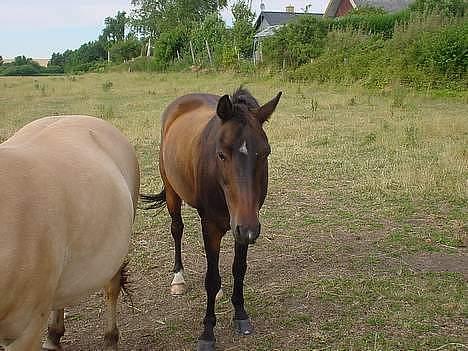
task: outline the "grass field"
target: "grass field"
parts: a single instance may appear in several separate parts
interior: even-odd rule
[[[127,74],[118,73],[70,77],[0,78],[0,142],[26,123],[41,116],[61,114],[86,114],[103,117],[121,129],[136,147],[142,170],[142,192],[157,192],[161,185],[157,165],[160,126],[159,117],[165,106],[176,97],[191,92],[230,93],[243,82],[262,103],[282,90],[284,94],[276,112],[266,127],[271,146],[269,193],[261,215],[263,233],[249,253],[245,292],[247,309],[252,317],[257,334],[247,338],[235,337],[231,327],[232,310],[229,298],[232,287],[231,269],[233,240],[229,233],[223,241],[220,268],[225,296],[218,304],[217,346],[219,350],[464,350],[468,348],[467,260],[468,92],[454,97],[427,96],[398,87],[372,93],[357,87],[327,87],[215,73]],[[194,350],[205,307],[204,277],[205,265],[199,222],[195,210],[184,208],[185,229],[183,251],[189,290],[186,296],[179,298],[170,297],[169,284],[172,278],[173,253],[168,214],[139,211],[132,242],[130,270],[133,283],[133,307],[128,299],[122,301],[120,318],[121,350]],[[100,350],[103,334],[103,295],[98,292],[67,311],[65,340],[66,350]]]

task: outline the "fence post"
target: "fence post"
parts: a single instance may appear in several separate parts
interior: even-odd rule
[[[146,55],[148,58],[151,54],[151,38],[149,38],[148,43],[147,53]]]
[[[196,64],[195,59],[193,47],[191,39],[189,42],[190,46],[191,53],[193,64],[194,65]]]
[[[207,39],[205,39],[206,48],[207,50],[210,63],[211,67],[213,65],[212,58],[209,45]]]

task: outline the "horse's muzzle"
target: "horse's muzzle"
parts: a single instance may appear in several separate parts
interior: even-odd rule
[[[236,225],[236,228],[234,232],[234,237],[236,241],[242,244],[246,245],[250,244],[254,244],[257,239],[258,239],[260,232],[260,223],[259,223],[254,227],[250,226]]]

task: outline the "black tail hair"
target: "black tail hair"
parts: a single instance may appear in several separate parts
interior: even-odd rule
[[[145,208],[147,210],[152,209],[156,209],[162,207],[166,202],[166,195],[165,188],[163,188],[161,192],[158,194],[140,194],[140,197],[143,203],[151,204],[149,206]]]
[[[129,260],[127,257],[120,268],[120,288],[124,296],[125,297],[129,299],[132,306],[133,308],[132,292],[133,292],[131,283],[129,279],[129,275],[128,268]]]

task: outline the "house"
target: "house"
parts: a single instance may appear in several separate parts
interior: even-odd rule
[[[396,12],[406,8],[414,0],[330,0],[324,14],[324,17],[337,17],[344,16],[352,10],[368,6],[380,8],[384,9],[387,12]]]
[[[275,30],[288,23],[294,20],[299,16],[307,15],[322,18],[323,14],[303,12],[295,12],[294,6],[287,6],[285,12],[265,11],[262,5],[262,10],[259,15],[256,21],[254,26],[256,33],[254,37],[254,63],[258,61],[262,61],[261,46],[261,42],[263,38],[270,36],[274,34]]]

